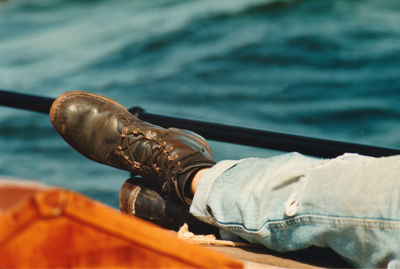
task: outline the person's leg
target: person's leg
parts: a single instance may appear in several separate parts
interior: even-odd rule
[[[250,242],[260,244],[277,251],[292,251],[312,246],[329,247],[358,267],[385,267],[389,261],[400,259],[400,156],[384,158],[375,158],[348,154],[332,160],[318,160],[298,154],[287,154],[267,159],[246,159],[239,161],[223,161],[204,171],[201,176],[193,181],[195,194],[190,210],[193,215],[204,221],[222,228]]]
[[[346,156],[332,161],[309,158],[298,154],[290,154],[268,159],[251,158],[240,161],[223,161],[215,164],[210,147],[202,138],[191,132],[175,129],[164,129],[139,120],[116,102],[101,96],[80,92],[71,92],[58,97],[50,110],[50,118],[55,128],[70,145],[92,160],[126,170],[151,180],[170,195],[175,193],[184,203],[191,204],[191,188],[195,193],[190,210],[193,215],[206,222],[223,228],[251,242],[258,243],[277,251],[289,251],[312,246],[330,247],[359,266],[385,266],[390,259],[399,259],[400,201],[400,157],[379,159],[357,156]],[[197,172],[203,174],[191,181]]]

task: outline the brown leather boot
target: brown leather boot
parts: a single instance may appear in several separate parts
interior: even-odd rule
[[[140,120],[131,114],[125,107],[110,99],[99,95],[78,91],[72,91],[62,95],[55,100],[50,110],[50,119],[55,129],[72,147],[85,156],[95,161],[128,171],[154,181],[164,193],[171,194],[175,193],[181,201],[190,204],[192,195],[190,189],[191,178],[199,169],[209,167],[215,164],[211,149],[202,137],[192,132],[173,128],[165,129]]]

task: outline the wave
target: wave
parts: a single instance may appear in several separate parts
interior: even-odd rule
[[[269,0],[140,1],[108,0],[96,1],[42,0],[36,1],[21,0],[3,2],[0,6],[0,53],[3,57],[0,63],[0,88],[19,89],[26,92],[54,97],[69,89],[83,89],[108,96],[129,106],[139,105],[151,113],[165,114],[303,135],[389,146],[400,146],[398,138],[400,110],[398,103],[400,99],[400,50],[397,46],[400,40],[399,16],[400,2],[396,0],[368,0],[364,1],[332,0]],[[82,165],[82,159],[55,132],[46,116],[27,112],[21,113],[2,109],[0,116],[0,172],[11,176],[43,178],[56,185],[66,185],[112,203],[109,192],[101,192],[108,178],[119,178],[114,170],[100,170],[99,166]],[[233,145],[217,146],[215,151],[220,158],[236,159],[239,155],[253,156],[254,148],[239,150]],[[91,181],[94,176],[99,184],[95,186]]]

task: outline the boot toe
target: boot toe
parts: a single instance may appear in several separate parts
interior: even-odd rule
[[[104,163],[109,153],[115,146],[118,142],[119,137],[118,128],[118,121],[115,116],[121,108],[116,106],[108,100],[99,96],[79,91],[72,91],[62,95],[55,100],[50,110],[50,119],[55,129],[64,139],[68,143],[79,152],[85,156],[93,160]]]

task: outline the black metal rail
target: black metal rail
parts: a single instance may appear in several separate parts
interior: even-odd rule
[[[360,144],[336,141],[309,137],[288,134],[247,128],[233,126],[167,116],[148,113],[139,107],[134,107],[128,110],[136,116],[141,119],[160,126],[181,128],[191,130],[203,136],[208,139],[213,140],[251,146],[276,150],[289,152],[296,151],[308,155],[326,158],[335,157],[347,152],[356,153],[375,157],[395,155],[400,154],[400,150],[396,149],[372,146]],[[48,113],[51,105],[54,99],[51,98],[0,90],[0,105],[44,113]]]

